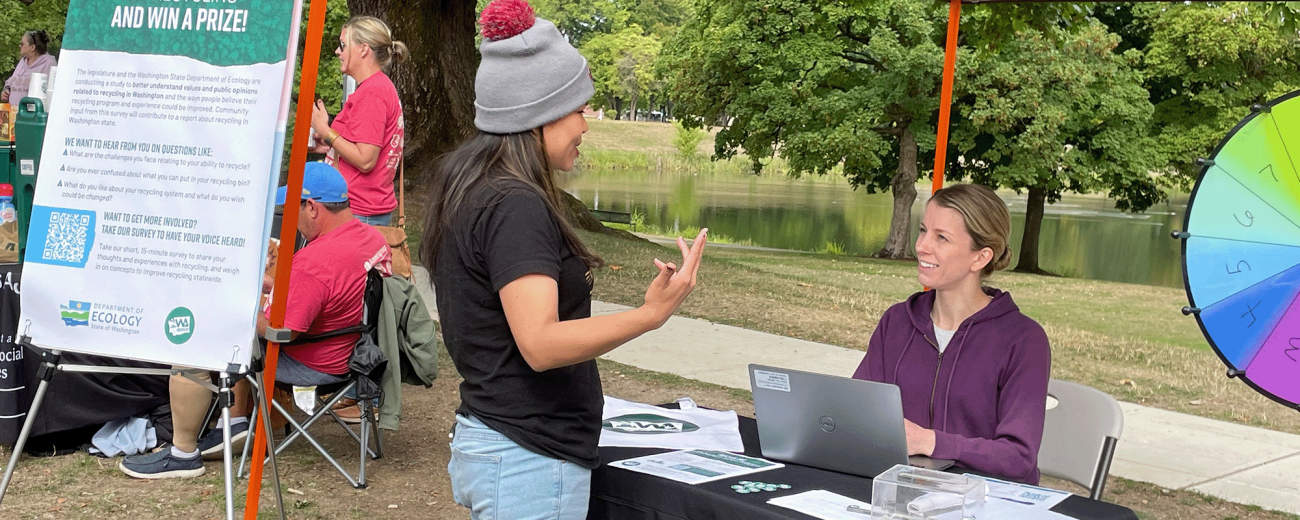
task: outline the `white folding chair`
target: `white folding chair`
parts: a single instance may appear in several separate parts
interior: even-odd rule
[[[1108,394],[1087,386],[1052,378],[1049,382],[1048,395],[1059,403],[1046,411],[1044,434],[1038,457],[1038,467],[1043,475],[1070,481],[1088,489],[1090,498],[1100,501],[1116,446],[1123,430],[1123,414],[1116,400]]]

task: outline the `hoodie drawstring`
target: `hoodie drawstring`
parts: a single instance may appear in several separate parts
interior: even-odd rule
[[[906,353],[914,339],[917,332],[915,328],[912,328],[912,333],[908,340],[905,344],[904,348],[900,354],[896,363],[889,383],[897,385],[898,377],[897,375],[900,370],[902,362],[905,358]]]
[[[943,426],[941,431],[947,431],[948,408],[951,389],[951,384],[956,372],[957,364],[964,349],[964,345],[968,337],[970,337],[974,324],[973,323],[963,336],[950,370],[950,376],[946,384],[945,393],[945,398],[943,408]]]

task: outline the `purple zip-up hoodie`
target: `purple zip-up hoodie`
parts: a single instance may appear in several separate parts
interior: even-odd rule
[[[993,300],[984,308],[961,323],[942,356],[938,351],[931,314],[935,299],[934,291],[917,293],[886,311],[871,338],[867,354],[854,374],[853,378],[896,384],[901,388],[904,417],[935,432],[934,458],[955,460],[958,466],[1002,478],[1033,484],[1038,484],[1037,458],[1044,427],[1045,406],[1050,369],[1050,348],[1046,334],[1038,323],[1019,312],[1009,293],[990,288],[983,289]]]

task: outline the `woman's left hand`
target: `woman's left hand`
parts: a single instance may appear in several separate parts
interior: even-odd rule
[[[311,127],[321,136],[329,136],[329,115],[323,101],[318,99],[313,106],[312,113],[312,118]]]
[[[935,445],[935,431],[921,427],[908,419],[904,419],[905,425],[906,442],[909,455],[919,455],[928,456],[932,455]]]

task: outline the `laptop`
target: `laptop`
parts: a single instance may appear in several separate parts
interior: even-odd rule
[[[762,455],[766,458],[873,478],[899,463],[940,470],[951,466],[953,461],[908,455],[900,391],[896,385],[751,364],[749,371]]]

